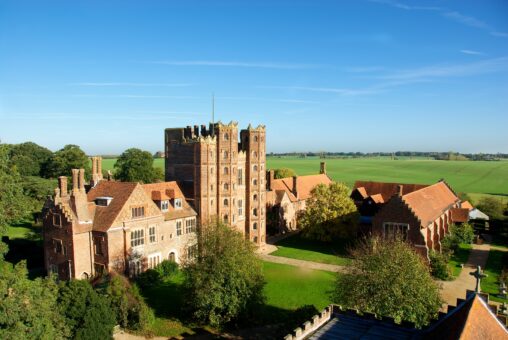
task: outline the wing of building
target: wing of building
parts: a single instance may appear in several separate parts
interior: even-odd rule
[[[179,262],[192,255],[195,250],[196,238],[196,213],[186,200],[176,182],[170,182],[144,185],[137,183],[106,181],[102,180],[102,174],[98,172],[99,166],[92,166],[92,186],[86,193],[83,170],[73,170],[73,183],[71,193],[67,189],[67,178],[61,176],[54,196],[45,203],[43,218],[43,229],[45,264],[48,271],[58,275],[62,279],[87,278],[106,271],[126,272],[133,276],[148,268],[152,268],[165,259]],[[94,158],[93,163],[101,161]]]

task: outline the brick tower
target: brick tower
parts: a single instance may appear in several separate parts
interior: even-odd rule
[[[205,125],[182,128],[170,128],[165,130],[165,165],[166,181],[178,181],[188,198],[192,201],[197,212],[200,224],[205,224],[214,218],[218,217],[244,234],[246,238],[259,245],[264,244],[266,235],[266,196],[264,179],[266,154],[265,149],[265,126],[250,127],[240,131],[240,142],[238,142],[238,129],[236,121],[226,124],[219,123],[209,125],[208,130]]]

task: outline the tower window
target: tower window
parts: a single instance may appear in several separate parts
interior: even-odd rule
[[[258,136],[254,136],[254,142],[258,142]]]
[[[229,184],[228,183],[224,183],[224,190],[229,190]]]
[[[229,140],[229,135],[230,134],[226,133],[224,135],[224,140]]]
[[[224,167],[224,171],[223,169],[225,175],[227,175],[229,172],[228,167]]]
[[[257,222],[254,222],[253,225],[253,230],[257,230]]]
[[[253,171],[257,171],[258,169],[257,165],[254,165],[253,167]]]
[[[224,199],[223,204],[225,205],[223,206],[228,206],[228,199]]]

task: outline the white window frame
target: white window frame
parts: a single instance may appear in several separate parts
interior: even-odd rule
[[[144,229],[142,228],[137,229],[131,230],[131,248],[134,248],[144,246],[145,242],[145,238]],[[133,235],[137,232],[141,233],[139,234],[141,235]],[[133,236],[138,236],[134,238],[133,237]]]
[[[165,212],[169,210],[169,200],[164,200],[162,201],[161,202],[161,209],[164,213]]]
[[[183,227],[182,229],[183,225],[182,220],[177,220],[175,225],[176,227],[176,235],[177,237],[182,235],[183,233]]]
[[[157,226],[155,225],[150,225],[148,229],[148,242],[151,244],[157,243]],[[152,231],[153,229],[153,233],[152,235]],[[152,239],[153,237],[153,241]]]
[[[148,267],[150,269],[154,269],[157,265],[161,263],[161,257],[162,257],[160,252],[157,253],[151,254],[150,254],[147,259]]]
[[[175,198],[174,201],[174,205],[175,209],[181,209],[183,207],[183,203],[181,198]]]

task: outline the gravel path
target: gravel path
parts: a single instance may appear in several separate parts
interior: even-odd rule
[[[258,256],[263,260],[270,262],[290,265],[308,269],[312,269],[319,270],[334,272],[340,272],[344,271],[344,267],[342,266],[315,262],[295,259],[265,254],[259,254]]]

